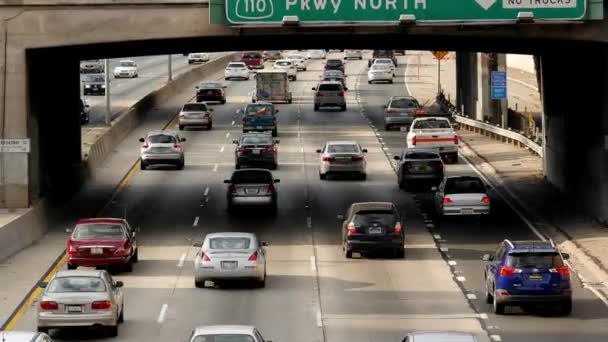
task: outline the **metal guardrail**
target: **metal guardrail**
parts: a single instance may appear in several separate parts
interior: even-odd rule
[[[492,124],[469,118],[460,114],[453,104],[448,101],[443,95],[439,95],[436,100],[444,105],[452,115],[454,121],[458,123],[461,128],[464,128],[499,140],[517,145],[521,147],[527,148],[535,153],[542,158],[543,156],[543,147],[533,140],[518,132],[502,128]]]

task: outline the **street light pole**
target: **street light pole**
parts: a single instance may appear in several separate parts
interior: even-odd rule
[[[172,81],[172,56],[170,53],[168,56],[168,81]]]
[[[438,90],[437,95],[440,95],[441,93],[441,72],[440,74],[441,68],[440,70],[441,63],[441,59],[438,59]]]
[[[111,121],[111,107],[110,86],[110,82],[109,63],[109,59],[105,59],[104,62],[105,84],[105,94],[106,110],[105,121],[106,125],[110,125]]]

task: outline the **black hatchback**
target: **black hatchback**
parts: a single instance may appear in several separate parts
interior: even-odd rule
[[[395,258],[402,258],[405,256],[404,249],[404,242],[405,238],[400,215],[395,205],[389,202],[364,202],[362,203],[353,203],[348,210],[344,218],[342,226],[342,246],[346,258],[352,258],[352,252],[364,253],[378,251],[390,251]]]
[[[238,140],[234,140],[233,143],[237,145],[235,151],[235,168],[239,169],[244,166],[253,166],[262,165],[267,166],[274,170],[278,168],[278,149],[276,145],[281,141],[277,140],[273,140],[271,133],[261,132],[256,132],[254,133],[246,133]]]
[[[440,184],[444,178],[444,164],[439,154],[435,151],[431,149],[419,149],[414,148],[403,150],[401,156],[395,156],[394,159],[400,162],[397,170],[398,184],[401,189],[418,188],[424,188],[429,189]]]
[[[345,74],[345,66],[344,62],[340,59],[328,59],[325,63],[325,64],[324,70],[338,70]]]

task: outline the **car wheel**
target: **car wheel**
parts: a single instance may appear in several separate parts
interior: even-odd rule
[[[362,180],[366,180],[366,178],[367,178],[365,173],[361,173],[363,174],[360,174],[359,179]]]
[[[188,64],[192,64],[192,60],[191,62],[189,59]]]
[[[198,288],[205,288],[205,281],[200,281],[195,279],[195,287]]]
[[[262,279],[257,281],[257,287],[260,288],[265,288],[266,282],[266,273],[264,273],[264,275]]]
[[[319,173],[319,176],[320,180],[325,180],[327,179],[327,175],[325,174]]]
[[[455,153],[450,154],[450,163],[455,164],[459,163],[458,162],[458,154],[457,152]]]
[[[347,108],[346,105],[342,105],[341,107],[341,111],[346,111]]]
[[[278,132],[276,127],[275,129],[272,130],[272,135],[273,137],[277,137],[278,136]]]
[[[141,161],[140,164],[140,169],[142,170],[146,170],[147,168],[147,164],[145,162]]]
[[[131,260],[125,264],[124,267],[124,271],[129,273],[133,271],[133,261]]]
[[[314,110],[315,112],[319,111],[319,105],[314,104],[316,105],[314,105]]]
[[[389,82],[389,84],[393,84],[393,80],[389,80],[388,84]]]
[[[277,170],[278,168],[278,164],[276,163],[272,165],[271,168],[273,170]]]
[[[384,127],[385,131],[390,131],[391,126],[386,124],[385,125]]]
[[[227,210],[230,214],[234,214],[234,206],[231,200],[228,200]]]
[[[570,299],[566,301],[561,303],[560,306],[560,314],[563,316],[567,316],[571,314],[572,310],[572,300]]]
[[[241,169],[241,165],[237,163],[236,165],[235,163],[235,169],[237,170]]]
[[[67,265],[67,269],[69,270],[73,270],[77,269],[78,265],[74,264],[72,264],[68,263]]]
[[[117,337],[118,335],[118,325],[113,325],[115,326],[109,326],[105,329],[107,329],[107,335],[110,337]]]
[[[133,263],[137,263],[138,261],[138,249],[135,249],[135,251],[133,255],[131,260],[132,260]]]
[[[43,327],[37,327],[37,331],[41,333],[43,333],[47,335],[49,335],[49,328]]]
[[[184,126],[183,125],[179,125],[178,128],[180,131],[184,129]]]
[[[227,77],[225,77],[225,80],[229,80],[229,78]]]
[[[176,165],[176,166],[178,170],[183,170],[185,166],[185,160],[183,160],[179,162]]]
[[[372,81],[368,80],[368,84],[372,84]]]
[[[404,181],[400,181],[398,184],[399,188],[405,190],[407,189],[407,185]]]
[[[504,314],[505,304],[499,303],[497,301],[497,297],[495,293],[494,293],[492,297],[493,297],[493,310],[495,314],[500,315]]]
[[[118,319],[118,323],[123,323],[124,321],[124,303],[121,307],[121,311],[119,316]]]
[[[290,99],[286,102],[289,104],[292,104],[292,99]]]
[[[344,252],[345,258],[350,259],[352,258],[352,251],[351,251],[347,249],[345,249]]]
[[[405,257],[405,250],[402,246],[401,248],[395,250],[395,258],[400,259],[406,258]]]
[[[226,104],[226,100],[224,98],[221,102],[221,104]]]

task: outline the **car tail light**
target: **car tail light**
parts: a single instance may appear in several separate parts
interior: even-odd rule
[[[388,111],[387,109],[387,113],[396,113],[397,111],[393,109],[389,109]]]
[[[124,247],[119,247],[114,253],[115,256],[126,256],[128,252],[128,248]]]
[[[207,118],[210,117],[210,113],[208,112],[204,112],[203,117]]]
[[[486,204],[490,204],[490,198],[488,196],[484,196],[483,198],[482,196],[481,203]]]
[[[423,115],[428,113],[425,110],[419,109],[417,110],[416,110],[415,114],[418,115]]]
[[[73,243],[69,242],[68,241],[68,246],[67,250],[69,255],[75,255],[77,252],[77,247],[71,244]]]
[[[91,309],[96,310],[106,310],[111,308],[112,307],[112,303],[110,301],[106,300],[102,301],[94,301],[91,305]]]
[[[348,224],[347,229],[347,234],[350,235],[356,233],[356,228],[354,224],[354,222],[353,224],[352,222]]]
[[[49,311],[58,310],[58,303],[54,301],[41,301],[40,303],[40,307],[42,310]]]
[[[149,144],[148,143],[144,143],[142,146],[142,148],[147,149],[149,148]]]
[[[202,261],[207,262],[211,261],[209,257],[206,253],[202,252],[201,257]]]
[[[325,162],[331,162],[335,161],[335,158],[331,157],[323,157],[322,161],[323,160]]]
[[[236,188],[234,184],[230,184],[228,188],[228,191],[231,193],[236,193]]]
[[[449,204],[453,203],[453,200],[452,199],[448,197],[445,197],[442,199],[442,203],[445,204]]]
[[[395,225],[394,229],[394,233],[398,233],[398,234],[402,232],[402,226],[400,222],[397,222]]]
[[[247,151],[247,148],[243,147],[239,147],[237,151],[240,153],[243,153]]]
[[[354,162],[360,162],[364,160],[364,157],[360,156],[355,156],[350,159]]]
[[[455,135],[453,139],[454,139],[454,144],[459,144],[459,139],[457,135]]]
[[[179,149],[183,148],[182,147],[182,145],[177,143],[174,145],[174,148]]]
[[[501,268],[500,266],[499,274],[502,276],[510,276],[516,273],[521,273],[521,269],[517,269],[513,267],[506,266],[502,266]]]
[[[567,277],[565,276],[570,276],[570,271],[568,266],[561,266],[559,267],[550,269],[549,271],[552,273],[558,273],[562,276]]]
[[[318,97],[322,97],[323,96],[321,92],[317,92],[316,95]]]
[[[269,184],[267,189],[267,193],[271,193],[275,192],[275,188],[273,184],[271,184],[273,183]]]
[[[264,150],[264,151],[269,152],[275,152],[276,150],[274,146],[267,146]]]
[[[417,142],[417,139],[415,135],[413,138],[412,136],[412,145],[415,146]]]
[[[343,97],[344,95],[344,91],[340,91],[339,93],[338,91],[338,96]]]
[[[249,258],[248,261],[257,261],[258,254],[256,250]]]

